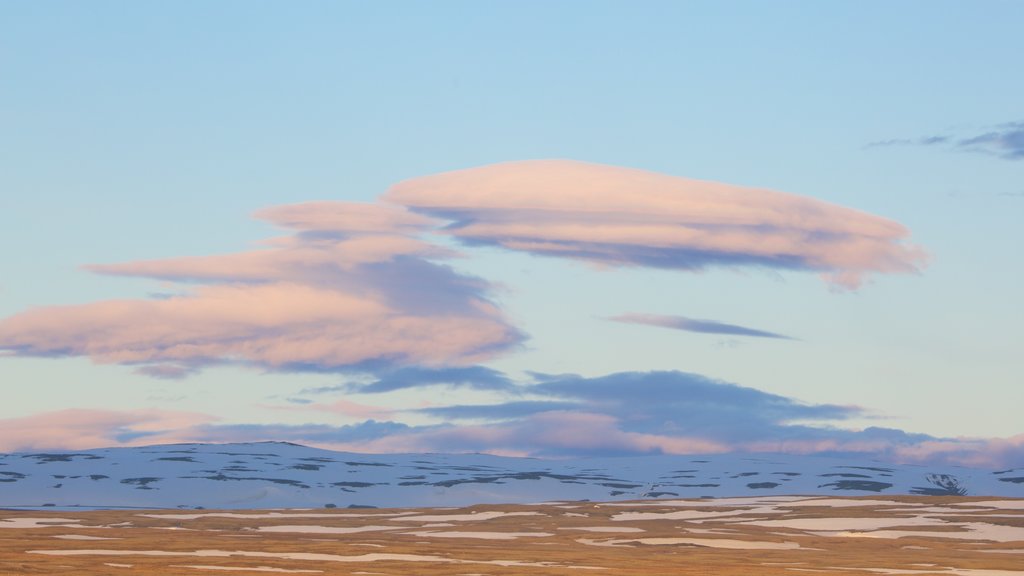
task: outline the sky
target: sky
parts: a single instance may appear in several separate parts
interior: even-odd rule
[[[1009,1],[555,2],[150,2],[0,1],[0,372],[0,450],[70,449],[171,442],[288,441],[358,452],[483,452],[547,457],[742,452],[854,454],[892,461],[1024,467],[1024,362],[1020,354],[1024,283],[1024,142],[1022,3]]]

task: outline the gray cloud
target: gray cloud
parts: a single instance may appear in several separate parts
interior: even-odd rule
[[[385,367],[366,368],[376,378],[369,382],[349,382],[337,385],[308,388],[301,390],[302,394],[317,395],[339,393],[382,393],[405,389],[439,385],[454,388],[499,391],[513,391],[518,386],[502,372],[482,366],[451,367],[433,368],[411,366],[396,368]]]
[[[881,461],[1011,467],[1024,466],[1024,434],[1008,438],[940,438],[888,428],[846,429],[834,425],[850,418],[870,416],[858,407],[806,403],[790,398],[689,373],[665,371],[657,372],[625,372],[596,377],[539,374],[506,397],[506,401],[485,405],[461,405],[424,408],[410,411],[442,419],[438,424],[413,426],[401,422],[369,420],[341,426],[324,424],[223,424],[213,415],[156,409],[123,411],[74,409],[0,420],[0,450],[73,448],[152,443],[287,441],[347,451],[381,453],[438,452],[477,452],[557,457],[741,452],[807,454],[867,457]],[[362,419],[376,409],[342,400],[329,411]],[[332,406],[297,406],[292,402],[286,409],[322,411]],[[400,412],[378,411],[389,421]]]
[[[994,130],[962,139],[956,143],[958,147],[965,150],[987,153],[1009,160],[1024,160],[1024,122],[1013,122],[1000,125]]]
[[[198,372],[200,368],[196,365],[164,363],[139,366],[132,372],[159,379],[172,380],[179,380],[184,379]]]
[[[410,426],[396,422],[382,422],[368,420],[360,423],[340,426],[305,424],[301,425],[265,424],[208,425],[196,429],[208,441],[220,442],[255,441],[261,440],[270,441],[292,441],[300,443],[349,443],[374,439],[413,430]]]
[[[953,136],[939,135],[928,136],[917,138],[902,138],[890,139],[869,143],[866,147],[870,148],[894,146],[926,146],[947,145],[950,150],[987,154],[1008,160],[1024,160],[1024,121],[1000,124],[987,131],[970,135]]]
[[[512,390],[516,385],[503,373],[493,369],[481,366],[464,367],[431,368],[417,367],[406,367],[379,374],[377,380],[365,385],[354,384],[346,385],[345,389],[350,392],[371,393],[380,393],[402,389],[434,385],[443,385],[455,388],[462,388],[482,390]]]
[[[494,421],[501,420],[518,419],[545,412],[558,411],[580,410],[584,406],[579,402],[573,401],[535,400],[533,401],[514,401],[497,404],[473,405],[458,405],[418,409],[417,412],[451,420],[474,419],[484,419]]]
[[[834,405],[808,405],[792,399],[690,373],[674,371],[624,372],[590,378],[575,375],[537,376],[537,382],[522,387],[521,393],[542,397],[542,400],[483,405],[463,405],[424,409],[420,412],[452,419],[480,419],[503,420],[516,419],[553,411],[571,411],[604,415],[615,419],[626,432],[678,435],[695,435],[721,442],[749,441],[768,438],[798,438],[821,437],[821,430],[793,423],[802,420],[836,421],[864,415],[860,408]]]
[[[928,146],[942,144],[950,142],[952,138],[948,136],[937,136],[929,136],[913,139],[904,138],[890,139],[872,142],[865,146],[869,148],[895,146],[906,146],[911,145]]]
[[[609,318],[609,320],[625,323],[648,325],[699,333],[755,337],[792,340],[792,337],[777,333],[731,324],[710,320],[696,319],[680,316],[631,313],[626,313]]]

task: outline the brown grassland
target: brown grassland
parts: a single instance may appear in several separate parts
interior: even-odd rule
[[[484,505],[459,509],[286,510],[32,511],[0,511],[0,575],[69,574],[92,576],[130,573],[160,575],[204,574],[553,575],[573,574],[672,575],[933,574],[983,576],[1024,575],[1024,500],[983,498],[886,496],[866,498],[743,499],[598,503],[568,502],[531,505]]]

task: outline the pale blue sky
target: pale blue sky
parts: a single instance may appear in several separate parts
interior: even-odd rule
[[[257,208],[313,200],[372,200],[403,179],[510,160],[567,158],[796,193],[890,218],[907,226],[932,259],[921,275],[876,275],[855,294],[834,293],[812,273],[754,269],[693,272],[643,269],[600,270],[588,264],[479,248],[452,266],[503,285],[496,298],[515,326],[530,336],[524,347],[485,364],[517,377],[526,372],[599,375],[621,371],[674,370],[697,373],[810,403],[860,405],[880,419],[854,418],[843,427],[879,425],[942,436],[1009,436],[1021,434],[1019,408],[1024,402],[1022,344],[1024,161],[957,147],[956,142],[1024,120],[1021,25],[1024,4],[1010,1],[790,2],[20,2],[0,0],[0,229],[4,272],[0,280],[0,319],[36,307],[142,296],[167,289],[156,281],[91,275],[80,265],[234,252],[275,234],[269,225],[249,217]],[[215,414],[230,423],[351,423],[337,415],[273,409],[303,389],[339,383],[336,374],[262,374],[258,370],[221,367],[181,381],[153,380],[120,366],[93,366],[87,359],[5,358],[0,361],[5,397],[0,418],[19,418],[66,408],[163,409]],[[674,315],[741,325],[793,336],[793,341],[700,334],[605,320],[623,312]],[[356,400],[370,404],[464,403],[495,399],[482,392],[429,389]],[[948,135],[947,144],[868,144]]]

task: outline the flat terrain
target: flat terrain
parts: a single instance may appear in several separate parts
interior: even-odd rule
[[[483,505],[466,508],[392,509],[45,511],[0,511],[0,574],[152,575],[227,574],[527,575],[604,573],[617,575],[686,574],[730,575],[891,574],[990,576],[1024,575],[1024,499],[915,496],[849,497],[763,497],[599,503],[561,502],[532,505]]]

